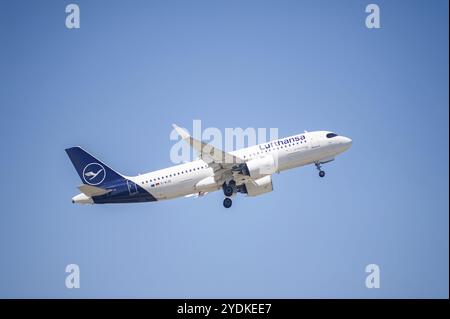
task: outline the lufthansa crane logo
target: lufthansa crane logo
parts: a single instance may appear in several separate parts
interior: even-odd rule
[[[90,163],[84,168],[83,173],[83,178],[86,183],[93,186],[101,184],[104,180],[106,176],[106,172],[104,168],[101,164],[97,163]]]

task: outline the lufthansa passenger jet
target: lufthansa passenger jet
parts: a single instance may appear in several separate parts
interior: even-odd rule
[[[314,164],[319,172],[319,177],[325,177],[325,172],[321,169],[321,165],[334,160],[336,156],[349,149],[352,144],[352,139],[327,131],[307,132],[231,152],[225,152],[211,145],[191,137],[187,131],[177,126],[173,125],[180,137],[199,153],[199,158],[191,162],[135,176],[126,176],[117,172],[79,147],[65,149],[83,183],[78,189],[82,192],[72,198],[72,203],[87,204],[128,203],[159,201],[185,196],[201,196],[213,191],[222,190],[224,194],[223,206],[228,209],[232,204],[231,198],[239,192],[248,196],[256,196],[273,191],[272,174],[305,165]]]

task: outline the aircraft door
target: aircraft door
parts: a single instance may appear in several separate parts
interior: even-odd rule
[[[316,138],[318,137],[312,136],[310,138],[310,145],[311,149],[315,149],[320,147],[320,143],[318,139]]]

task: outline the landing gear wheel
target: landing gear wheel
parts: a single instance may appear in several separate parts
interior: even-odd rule
[[[223,192],[224,190],[224,195],[228,197],[232,196],[234,191],[233,187],[229,185],[225,186],[224,185]]]
[[[223,206],[226,208],[230,208],[232,205],[232,200],[229,198],[225,198],[223,202]]]
[[[325,172],[321,170],[321,164],[320,162],[316,162],[315,165],[317,170],[319,170],[319,175],[322,179],[325,175]]]

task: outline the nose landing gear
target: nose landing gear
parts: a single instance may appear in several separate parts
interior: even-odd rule
[[[321,168],[321,164],[318,162],[316,162],[315,165],[317,169],[318,171],[319,169],[319,175],[322,179],[325,175],[325,170],[324,172]]]

